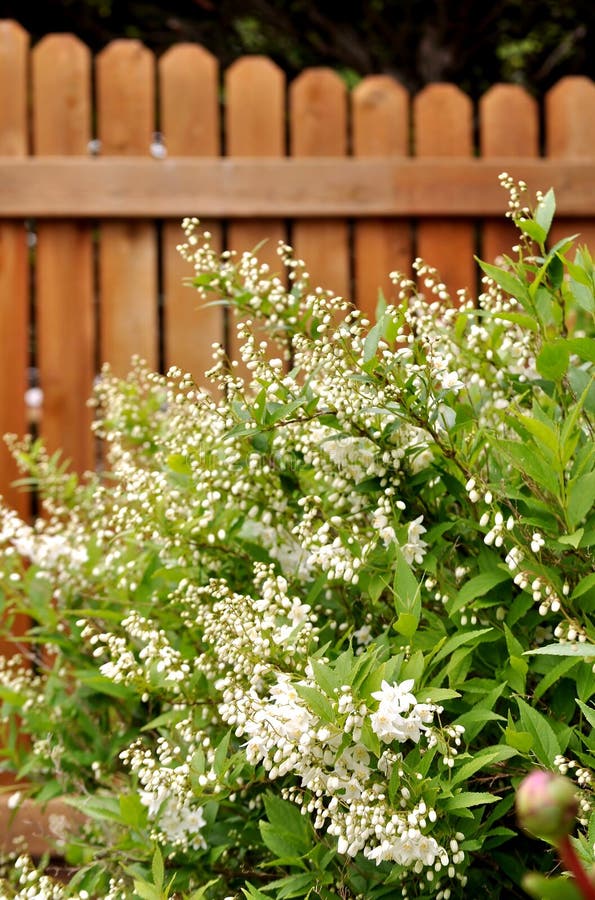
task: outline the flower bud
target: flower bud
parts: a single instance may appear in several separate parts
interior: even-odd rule
[[[535,770],[524,779],[517,790],[516,799],[517,816],[520,827],[535,836],[555,843],[567,835],[572,830],[578,807],[578,800],[575,786],[570,779],[546,770]]]

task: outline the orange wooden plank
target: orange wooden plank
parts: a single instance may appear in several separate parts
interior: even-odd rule
[[[480,150],[482,158],[513,156],[518,159],[512,171],[507,170],[516,180],[526,180],[523,163],[525,159],[539,157],[539,112],[536,101],[519,85],[501,84],[493,87],[482,97],[479,104]],[[509,201],[506,192],[502,189],[502,214],[499,219],[486,220],[483,225],[481,239],[481,258],[493,264],[501,254],[509,254],[518,234],[510,220],[503,218]]]
[[[551,159],[560,160],[593,160],[595,144],[595,84],[591,79],[581,76],[570,76],[563,79],[548,92],[545,102],[546,155]],[[549,241],[554,242],[566,236],[576,233],[580,234],[579,243],[586,244],[595,252],[595,222],[592,216],[554,222]],[[563,199],[563,190],[557,197],[558,202]],[[593,202],[593,193],[589,192],[590,201]],[[550,185],[544,184],[543,189],[547,189]]]
[[[338,75],[330,69],[316,68],[304,72],[291,84],[290,97],[290,137],[291,155],[295,157],[342,156],[347,155],[347,98],[345,85]],[[316,221],[308,219],[299,219],[293,225],[291,240],[297,256],[305,261],[312,286],[320,286],[350,300],[351,286],[349,232],[347,223],[343,221]],[[316,192],[317,186],[314,182],[311,189]]]
[[[94,440],[91,431],[92,414],[86,402],[91,395],[95,370],[93,255],[91,225],[88,221],[39,222],[36,261],[36,307],[38,363],[44,396],[40,430],[50,452],[61,449],[76,471],[94,468]],[[37,155],[54,156],[84,155],[91,135],[91,63],[89,49],[72,35],[52,35],[43,39],[33,51],[33,128],[34,150]]]
[[[28,304],[29,300],[28,257],[24,221],[1,221],[0,226],[0,491],[7,503],[25,518],[31,514],[30,495],[11,486],[19,473],[1,437],[8,432],[23,436],[27,429],[25,398],[27,379],[29,328]],[[27,113],[29,36],[16,22],[0,22],[0,154],[18,157],[28,153],[28,130]],[[9,621],[14,636],[23,635],[31,623],[27,617],[4,610],[0,622],[3,629]],[[15,655],[21,648],[10,640],[0,640],[0,654],[7,657]],[[3,774],[1,784],[11,783],[11,775]],[[0,729],[0,744],[5,733],[3,725]]]
[[[158,367],[158,354],[157,245],[154,224],[146,221],[109,221],[102,224],[99,250],[100,304],[100,358],[109,362],[117,374],[122,375],[129,370],[132,355],[140,355],[153,369]],[[149,155],[154,128],[155,95],[153,54],[137,40],[116,40],[98,55],[96,67],[99,133],[102,154],[124,156]]]
[[[414,101],[415,156],[420,157],[463,157],[472,155],[472,105],[470,99],[455,86],[448,84],[431,84],[420,92]],[[445,218],[429,221],[419,221],[417,231],[417,255],[430,265],[438,269],[440,276],[454,299],[456,290],[469,287],[474,293],[476,275],[474,259],[475,243],[474,226],[473,222],[455,221]],[[458,185],[459,190],[464,190],[464,185]]]
[[[24,396],[27,384],[28,346],[28,265],[25,226],[22,221],[1,221],[0,226],[0,367],[0,437],[8,432],[24,435],[27,425]],[[20,157],[28,153],[27,97],[28,92],[27,75],[29,36],[16,22],[0,22],[0,155]],[[18,473],[4,442],[0,440],[0,492],[9,504],[25,516],[29,508],[29,497],[10,486]]]
[[[366,78],[357,86],[352,96],[353,148],[354,156],[371,157],[407,156],[409,151],[409,96],[404,88],[388,76],[377,75]],[[355,302],[373,322],[380,290],[387,299],[395,292],[388,274],[395,269],[410,275],[413,252],[410,222],[376,218],[357,222],[354,228]]]
[[[285,76],[279,67],[266,57],[255,56],[239,59],[227,71],[225,77],[225,126],[226,156],[231,157],[284,157],[286,152],[285,129]],[[229,248],[239,253],[252,250],[264,241],[257,254],[260,261],[267,264],[273,273],[280,273],[281,265],[277,252],[278,242],[286,240],[286,227],[282,220],[276,217],[249,221],[231,221],[228,228],[227,243]],[[238,360],[239,356],[235,317],[230,317],[228,333],[228,352],[231,359]],[[239,370],[245,374],[245,369],[241,366]]]
[[[30,157],[20,159],[0,156],[0,217],[75,218],[182,218],[199,210],[202,216],[249,220],[285,217],[343,218],[388,217],[459,218],[501,216],[504,196],[497,177],[503,170],[517,171],[519,158],[511,156],[487,159],[448,157],[407,158],[403,157],[242,157],[170,157],[160,161],[145,157]],[[563,216],[590,216],[595,185],[595,159],[534,159],[524,158],[521,165],[530,189],[538,190],[547,182],[559,191],[559,210]]]
[[[160,60],[160,124],[168,154],[175,156],[218,156],[220,152],[218,86],[219,80],[217,60],[207,51],[198,45],[180,44],[170,49]],[[225,338],[222,307],[209,307],[200,301],[195,291],[184,284],[184,279],[192,276],[193,270],[175,248],[184,238],[179,221],[165,221],[163,231],[164,314],[165,334],[164,344],[166,368],[174,364],[193,375],[197,383],[206,386],[205,371],[212,363],[212,342],[222,343]],[[222,228],[219,222],[201,218],[201,229],[211,232],[213,246],[220,251],[222,244]],[[200,208],[194,214],[201,215]]]

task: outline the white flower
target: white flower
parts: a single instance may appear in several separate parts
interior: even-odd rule
[[[441,388],[444,390],[452,390],[457,392],[464,388],[464,383],[459,378],[458,371],[451,371],[449,372],[445,372],[441,377]]]

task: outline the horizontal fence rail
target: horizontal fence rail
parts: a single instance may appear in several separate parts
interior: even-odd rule
[[[437,158],[418,159],[352,158],[308,159],[290,158],[200,159],[172,158],[158,162],[144,158],[68,159],[29,158],[22,160],[0,157],[0,217],[81,218],[183,217],[187,215],[234,218],[289,217],[444,217],[501,215],[504,197],[497,176],[505,170],[518,168],[518,159],[510,158],[465,160]],[[546,184],[559,194],[558,216],[592,216],[595,196],[595,163],[579,160],[563,162],[541,159],[522,163],[523,178],[533,192]]]
[[[193,272],[177,253],[183,215],[199,216],[216,249],[248,250],[261,243],[260,258],[278,271],[277,242],[288,242],[306,262],[312,281],[350,298],[373,317],[379,290],[392,297],[388,273],[396,269],[410,275],[417,255],[437,267],[450,291],[478,289],[475,254],[491,262],[515,242],[514,230],[504,215],[508,200],[496,177],[504,170],[528,183],[531,190],[556,188],[559,218],[551,238],[579,232],[583,242],[595,247],[595,83],[584,77],[565,78],[539,103],[518,85],[496,85],[476,103],[451,84],[431,84],[414,97],[388,75],[366,77],[350,92],[336,72],[322,68],[306,70],[289,84],[275,63],[259,55],[239,59],[224,73],[205,48],[185,43],[173,47],[158,59],[137,40],[116,40],[95,56],[73,35],[49,35],[31,48],[28,34],[14,22],[0,20],[0,432],[26,433],[32,421],[51,451],[61,447],[78,472],[97,466],[88,398],[101,363],[107,360],[120,375],[129,370],[131,355],[140,355],[156,370],[176,364],[203,384],[213,342],[225,342],[230,357],[239,359],[235,330],[220,306],[197,307],[196,295],[183,283]],[[26,515],[27,498],[9,486],[16,473],[7,451],[0,447],[0,491]]]

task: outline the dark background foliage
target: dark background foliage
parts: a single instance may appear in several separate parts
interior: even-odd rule
[[[215,54],[224,67],[246,52],[268,54],[291,76],[306,66],[328,65],[342,72],[349,82],[370,73],[391,73],[413,92],[431,81],[448,80],[476,97],[497,81],[515,81],[540,95],[565,74],[595,75],[595,48],[594,43],[595,3],[591,0],[434,0],[316,0],[171,0],[159,2],[144,0],[6,0],[0,4],[1,16],[18,20],[36,39],[49,32],[72,31],[97,51],[114,37],[137,37],[158,53],[179,41],[199,41]]]

